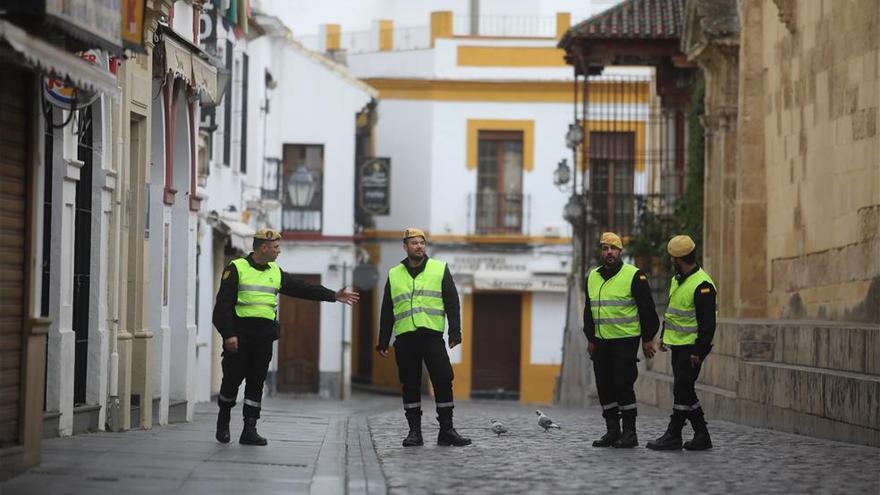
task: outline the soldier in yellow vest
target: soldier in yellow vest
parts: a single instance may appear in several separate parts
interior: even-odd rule
[[[278,323],[277,318],[278,294],[317,301],[338,302],[350,305],[358,302],[358,293],[341,289],[335,292],[321,285],[310,285],[281,270],[275,261],[280,253],[281,233],[267,229],[260,229],[254,235],[252,252],[246,257],[233,260],[224,270],[214,309],[212,321],[224,340],[222,356],[223,377],[218,397],[219,410],[215,438],[222,443],[228,443],[230,439],[229,425],[232,408],[235,404],[241,382],[246,381],[243,410],[244,427],[238,443],[250,445],[267,445],[266,439],[257,433],[256,424],[260,414],[264,383],[272,356],[273,343],[278,337]]]
[[[695,391],[695,384],[702,365],[711,350],[716,327],[716,290],[714,281],[696,262],[695,244],[689,236],[679,235],[670,240],[667,248],[677,273],[671,280],[668,305],[665,315],[660,349],[665,352],[668,348],[672,348],[672,365],[674,377],[673,390],[673,411],[667,430],[662,436],[648,443],[647,447],[654,450],[679,450],[683,447],[689,450],[709,450],[712,446],[704,415]],[[695,433],[692,440],[682,444],[682,430],[686,421],[690,421]]]
[[[452,389],[453,371],[442,337],[448,320],[448,345],[450,349],[461,343],[460,306],[457,291],[451,274],[445,262],[430,258],[425,253],[426,237],[422,229],[410,228],[404,231],[403,244],[407,257],[389,270],[381,311],[378,351],[382,357],[387,357],[392,330],[395,337],[395,356],[402,388],[403,404],[410,431],[403,442],[403,447],[424,445],[421,430],[421,388],[422,362],[427,367],[433,387],[440,429],[437,444],[441,446],[462,446],[471,444],[471,440],[460,436],[453,427],[453,410],[454,406]]]
[[[654,354],[653,339],[657,332],[659,323],[647,276],[635,266],[625,263],[621,260],[622,244],[620,237],[613,233],[607,232],[601,236],[600,246],[603,265],[591,270],[586,281],[587,288],[584,315],[584,331],[588,340],[588,351],[593,362],[597,390],[608,432],[592,443],[593,447],[606,447],[629,448],[638,445],[635,427],[637,412],[634,384],[638,375],[637,356],[640,340],[645,358],[651,358]]]

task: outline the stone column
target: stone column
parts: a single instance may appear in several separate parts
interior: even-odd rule
[[[732,316],[743,318],[766,317],[769,278],[767,252],[767,208],[765,146],[765,92],[763,58],[765,46],[763,35],[762,0],[740,0],[740,10],[742,35],[740,45],[737,138],[737,155],[734,240],[735,278],[733,296],[735,311]]]
[[[737,193],[737,152],[738,136],[737,129],[739,82],[739,21],[735,0],[692,0],[687,7],[682,48],[689,60],[695,61],[703,71],[706,87],[704,126],[706,135],[705,144],[704,238],[703,265],[718,285],[719,297],[719,310],[722,316],[731,316],[736,313],[737,259],[736,199]]]

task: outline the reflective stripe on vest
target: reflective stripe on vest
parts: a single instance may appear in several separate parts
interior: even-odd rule
[[[668,306],[664,316],[664,322],[663,343],[669,345],[693,345],[697,339],[698,325],[695,308],[694,297],[695,290],[701,283],[708,282],[715,288],[714,280],[701,268],[686,278],[683,284],[679,286],[677,278],[673,277],[670,285]]]
[[[590,302],[590,307],[596,331],[596,337],[604,339],[612,339],[639,336],[641,332],[636,302],[632,295],[631,290],[633,279],[638,271],[637,267],[624,263],[618,272],[606,281],[599,273],[597,268],[592,270],[587,279],[587,285]]]
[[[406,266],[398,264],[389,271],[389,282],[393,306],[394,322],[393,328],[395,336],[421,328],[428,328],[442,333],[445,328],[445,309],[442,298],[442,282],[446,269],[446,263],[429,258],[426,262],[424,270],[413,280]]]
[[[281,269],[273,262],[269,262],[269,268],[265,270],[259,270],[251,266],[247,259],[240,258],[232,261],[237,270],[239,281],[237,299],[235,310],[237,316],[263,318],[275,320],[277,309],[277,297],[281,284]]]

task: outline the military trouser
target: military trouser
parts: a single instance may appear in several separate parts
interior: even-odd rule
[[[452,387],[453,371],[441,332],[418,330],[413,332],[399,336],[395,341],[394,345],[399,377],[402,384],[403,405],[408,417],[421,414],[421,397],[422,363],[426,366],[432,383],[438,416],[442,418],[451,417],[454,405]]]
[[[690,420],[695,430],[705,426],[704,415],[695,391],[695,384],[702,366],[703,361],[695,366],[690,360],[690,356],[696,353],[694,345],[684,345],[682,346],[671,346],[673,375],[674,375],[673,390],[673,416],[681,418]]]
[[[594,351],[591,357],[596,380],[596,385],[600,403],[603,410],[603,416],[608,420],[615,420],[621,416],[624,421],[624,428],[634,427],[637,412],[634,385],[638,375],[637,362],[637,354],[640,343],[640,336],[615,339],[596,339]]]
[[[243,413],[244,418],[259,418],[260,414],[264,383],[267,375],[268,367],[272,357],[274,339],[270,337],[248,338],[244,336],[239,336],[238,351],[230,352],[224,349],[222,356],[222,364],[223,376],[218,397],[218,404],[221,408],[234,406],[242,380],[245,380],[245,387]]]

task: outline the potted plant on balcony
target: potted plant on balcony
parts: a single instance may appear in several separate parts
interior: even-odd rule
[[[634,264],[647,274],[652,274],[652,268],[654,264],[659,264],[664,251],[664,244],[667,238],[663,222],[641,201],[638,207],[638,215],[634,233],[630,238],[627,248],[628,253],[633,257]]]

